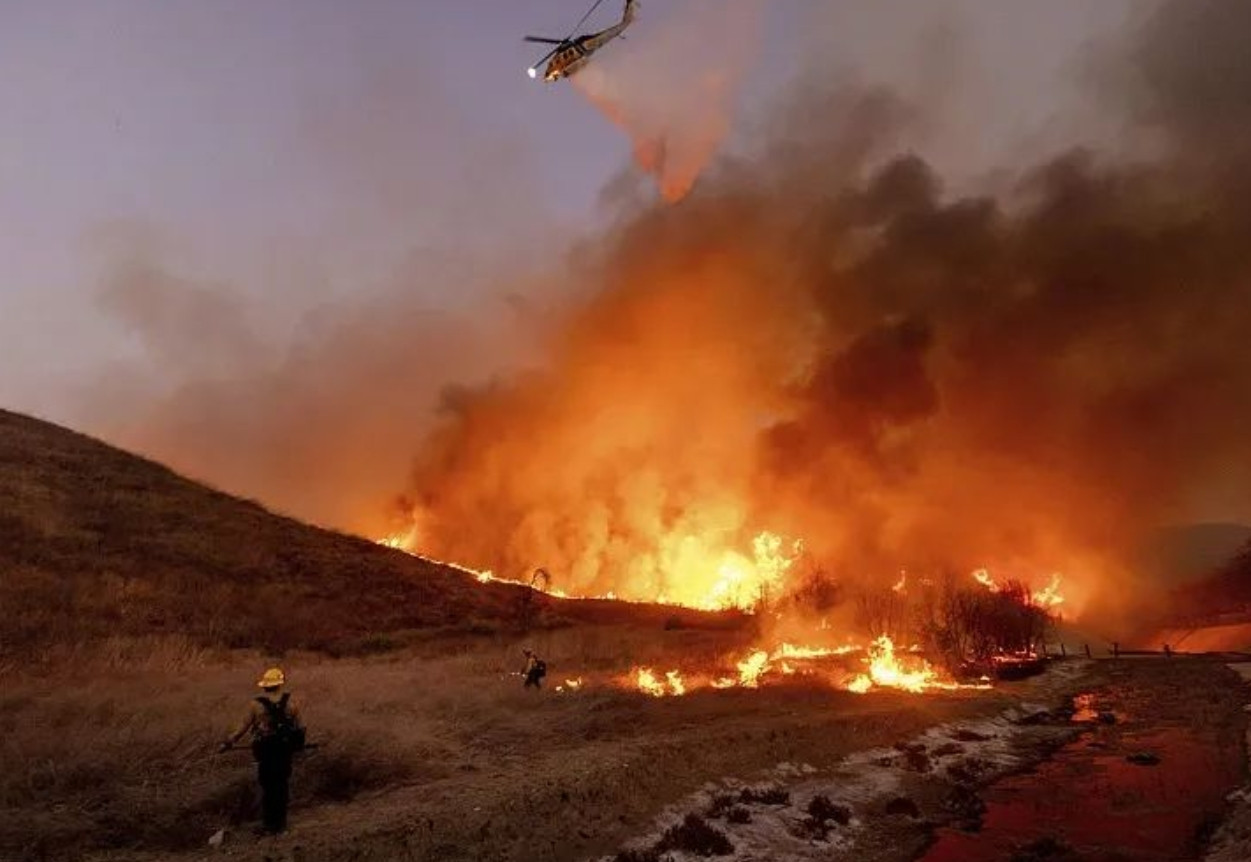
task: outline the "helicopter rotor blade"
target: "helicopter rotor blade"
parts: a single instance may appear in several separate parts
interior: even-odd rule
[[[555,55],[559,49],[559,43],[557,46],[533,63],[527,71],[530,77],[534,78],[538,77],[539,68]]]
[[[603,0],[596,0],[575,26],[571,32],[571,36],[579,30],[582,26],[598,8],[602,4]]]
[[[551,38],[531,36],[528,35],[523,37],[523,41],[535,43],[558,45],[564,44],[564,40],[553,39]]]

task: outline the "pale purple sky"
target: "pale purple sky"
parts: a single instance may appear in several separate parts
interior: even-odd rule
[[[561,35],[590,4],[579,0],[0,0],[0,406],[82,426],[81,389],[114,364],[143,361],[142,347],[97,300],[107,263],[118,247],[155,249],[187,275],[225,284],[253,305],[257,316],[284,332],[336,297],[362,294],[415,253],[468,245],[513,254],[554,247],[598,216],[597,195],[628,161],[629,143],[567,85],[542,86],[523,74],[540,52],[519,40],[527,32]],[[742,127],[759,121],[801,68],[824,67],[939,98],[948,123],[927,142],[929,154],[955,176],[975,176],[1027,149],[1055,145],[1074,130],[1053,121],[1073,99],[1072,61],[1083,44],[1121,25],[1133,0],[770,0],[759,66],[744,88]],[[643,0],[635,39],[646,39],[646,20],[685,0]],[[430,306],[456,303],[444,279],[431,279]],[[591,23],[603,25],[619,15],[618,0],[606,0]],[[950,73],[933,82],[935,63]]]

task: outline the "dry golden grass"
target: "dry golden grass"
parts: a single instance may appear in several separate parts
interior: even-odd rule
[[[0,410],[0,860],[167,858],[200,847],[214,831],[255,819],[253,764],[246,752],[215,755],[216,746],[249,706],[255,674],[281,656],[319,748],[298,762],[294,784],[296,840],[311,840],[307,859],[334,859],[366,847],[375,859],[525,857],[541,847],[546,858],[571,859],[606,850],[633,824],[712,777],[761,769],[785,759],[834,757],[860,746],[886,742],[955,711],[986,708],[969,700],[858,699],[826,688],[792,686],[768,692],[706,691],[663,702],[607,685],[560,696],[550,689],[566,676],[615,677],[638,665],[689,668],[739,655],[755,634],[742,617],[599,601],[560,601],[509,585],[494,584],[357,539],[309,527],[184,479],[161,467],[56,427]],[[549,690],[525,692],[514,675],[527,642],[550,662]]]
[[[8,672],[0,704],[0,859],[71,858],[87,850],[186,850],[199,846],[217,829],[254,819],[256,802],[251,760],[246,751],[216,754],[215,746],[246,712],[255,675],[273,659],[253,652],[208,650],[184,638],[113,639],[61,652],[54,661]],[[549,690],[537,695],[520,688],[521,641],[499,638],[467,638],[379,656],[332,659],[309,653],[289,655],[284,661],[314,739],[324,746],[300,761],[293,800],[297,808],[351,800],[369,792],[447,779],[467,764],[485,764],[514,740],[529,745],[559,745],[564,735],[583,735],[588,713],[562,711],[569,699],[549,691],[566,676],[609,677],[625,674],[636,661],[659,661],[679,653],[683,660],[717,661],[742,645],[733,634],[617,628],[550,630],[525,641],[550,658]],[[577,694],[582,707],[633,695],[602,689]]]

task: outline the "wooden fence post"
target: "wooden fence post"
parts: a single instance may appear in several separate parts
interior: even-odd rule
[[[1089,644],[1084,644],[1084,651],[1087,658],[1092,658],[1091,648],[1090,650]]]
[[[1060,653],[1062,658],[1067,658],[1066,650],[1064,642],[1060,642]]]

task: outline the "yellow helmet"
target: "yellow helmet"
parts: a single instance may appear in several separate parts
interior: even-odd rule
[[[277,667],[272,667],[266,670],[256,685],[261,688],[272,688],[282,686],[285,682],[285,676],[283,671]]]

